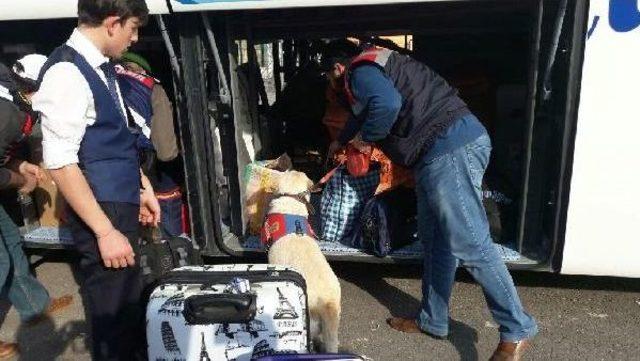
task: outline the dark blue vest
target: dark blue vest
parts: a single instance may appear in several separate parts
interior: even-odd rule
[[[54,50],[41,70],[39,82],[50,67],[59,62],[69,62],[74,63],[88,83],[93,95],[96,111],[96,120],[94,124],[87,127],[78,153],[80,166],[91,188],[96,199],[100,202],[120,202],[138,204],[140,200],[140,179],[138,153],[136,145],[136,137],[128,130],[127,123],[118,110],[119,106],[111,96],[105,83],[88,63],[85,58],[71,47],[64,45]]]
[[[143,118],[148,128],[151,128],[152,124],[153,111],[152,104],[152,94],[156,85],[156,80],[152,77],[143,75],[130,71],[122,69],[118,69],[118,78],[120,89],[126,105],[131,111],[136,113]],[[153,174],[146,174],[152,182],[155,191],[160,193],[174,191],[179,186],[180,178],[182,178],[182,163],[179,161],[175,161],[164,162],[158,161],[156,164],[156,172]],[[155,151],[152,141],[141,132],[136,129],[137,145],[139,150],[150,150]]]
[[[359,66],[366,64],[376,65],[387,75],[403,98],[403,104],[389,135],[378,143],[386,155],[395,163],[407,167],[411,167],[432,147],[436,137],[446,131],[453,122],[462,116],[470,113],[465,102],[458,96],[458,91],[452,87],[440,76],[424,64],[408,56],[383,48],[375,48],[366,51],[355,58],[347,71],[345,78],[345,88],[355,114],[360,116],[367,104],[359,104],[351,92],[350,76],[352,71]]]
[[[151,122],[153,114],[152,103],[152,94],[155,84],[155,80],[151,77],[146,76],[122,69],[118,69],[118,80],[121,92],[126,106],[134,113],[143,118],[147,127],[151,129]],[[136,130],[138,148],[141,150],[154,150],[151,140],[140,131]]]

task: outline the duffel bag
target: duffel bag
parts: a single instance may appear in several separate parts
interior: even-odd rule
[[[353,235],[352,242],[352,247],[362,249],[379,257],[384,257],[394,250],[410,244],[415,239],[414,235],[417,230],[416,213],[416,200],[414,192],[410,189],[401,187],[375,196],[368,201],[364,207],[359,223]]]

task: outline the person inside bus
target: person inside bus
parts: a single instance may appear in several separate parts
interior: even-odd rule
[[[446,338],[449,333],[449,303],[456,270],[459,263],[468,270],[483,289],[492,316],[499,325],[500,341],[490,360],[518,360],[538,331],[536,321],[523,308],[510,273],[492,241],[481,195],[481,181],[489,160],[491,142],[484,127],[458,96],[457,91],[430,68],[408,56],[383,48],[373,48],[360,52],[358,48],[343,41],[335,41],[328,44],[322,54],[321,62],[329,79],[345,86],[345,94],[354,116],[345,130],[353,129],[350,134],[341,134],[340,139],[354,139],[377,144],[395,163],[414,169],[418,207],[418,233],[425,250],[422,283],[423,295],[421,310],[415,318],[392,317],[386,321],[393,329],[413,333],[422,332],[436,338]],[[330,147],[330,153],[342,145],[334,142]]]
[[[131,52],[126,52],[120,60],[121,66],[116,67],[118,78],[130,120],[130,126],[137,136],[143,171],[149,178],[155,191],[160,204],[162,217],[160,227],[165,238],[178,236],[185,232],[183,218],[183,210],[181,186],[183,179],[182,162],[179,152],[174,123],[172,104],[167,95],[165,90],[158,80],[154,78],[150,64],[145,58],[138,54]]]
[[[45,56],[38,54],[30,54],[18,60],[11,70],[0,63],[0,154],[2,161],[0,168],[0,189],[17,189],[18,193],[27,195],[33,191],[42,177],[42,171],[39,166],[17,158],[17,148],[29,135],[37,120],[37,115],[30,111],[30,99],[36,88],[36,80],[41,67],[46,60]],[[6,204],[0,204],[0,282],[11,303],[16,309],[22,322],[35,324],[49,316],[66,308],[72,303],[73,297],[67,294],[59,298],[51,298],[46,289],[31,273],[28,261],[22,248],[22,240],[18,227],[9,216],[5,208]],[[18,344],[0,341],[0,359],[9,358],[18,352]]]
[[[97,360],[129,360],[144,359],[144,306],[142,302],[142,283],[138,259],[140,223],[157,225],[160,219],[160,209],[149,180],[141,173],[135,136],[129,131],[121,94],[117,82],[114,63],[138,37],[138,28],[144,25],[148,16],[148,9],[144,0],[78,0],[78,25],[66,43],[55,50],[49,57],[40,74],[41,85],[33,100],[33,108],[42,114],[43,156],[45,164],[70,208],[68,221],[76,249],[80,256],[80,269],[84,276],[82,287],[92,331],[92,357]]]

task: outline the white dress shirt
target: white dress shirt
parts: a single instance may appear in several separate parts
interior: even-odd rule
[[[78,163],[78,152],[87,127],[95,123],[96,119],[96,112],[93,94],[87,81],[75,64],[68,62],[59,62],[52,66],[45,74],[39,89],[32,99],[33,109],[41,113],[43,155],[44,166],[48,169],[58,169],[68,165]],[[84,57],[88,63],[97,73],[103,82],[107,85],[105,74],[100,68],[102,64],[109,61],[92,42],[76,28],[66,43]],[[121,109],[124,109],[122,97],[116,81],[117,91]]]

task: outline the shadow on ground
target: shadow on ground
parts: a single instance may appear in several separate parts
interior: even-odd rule
[[[624,292],[640,292],[640,279],[588,276],[579,276],[563,275],[547,272],[517,271],[511,271],[512,275],[517,286],[528,287],[538,287],[568,289],[613,291]],[[423,266],[416,264],[375,264],[344,262],[336,262],[331,265],[342,276],[352,274],[368,275],[372,273],[378,273],[382,277],[406,279],[420,279]],[[473,278],[463,269],[459,269],[456,276],[456,282],[473,283]]]
[[[371,265],[343,265],[333,267],[340,278],[355,285],[379,301],[378,302],[389,310],[390,316],[412,318],[417,314],[420,308],[420,301],[412,296],[394,286],[389,284],[383,277],[403,278],[402,275],[408,271],[395,267],[390,268],[390,273],[384,272],[383,266],[374,266],[382,271],[378,277],[372,277],[373,270]],[[456,320],[450,319],[450,333],[447,339],[455,348],[459,355],[461,360],[466,361],[478,361],[478,353],[476,346],[478,335],[476,330],[464,323]],[[414,271],[408,273],[409,278],[413,278]]]

